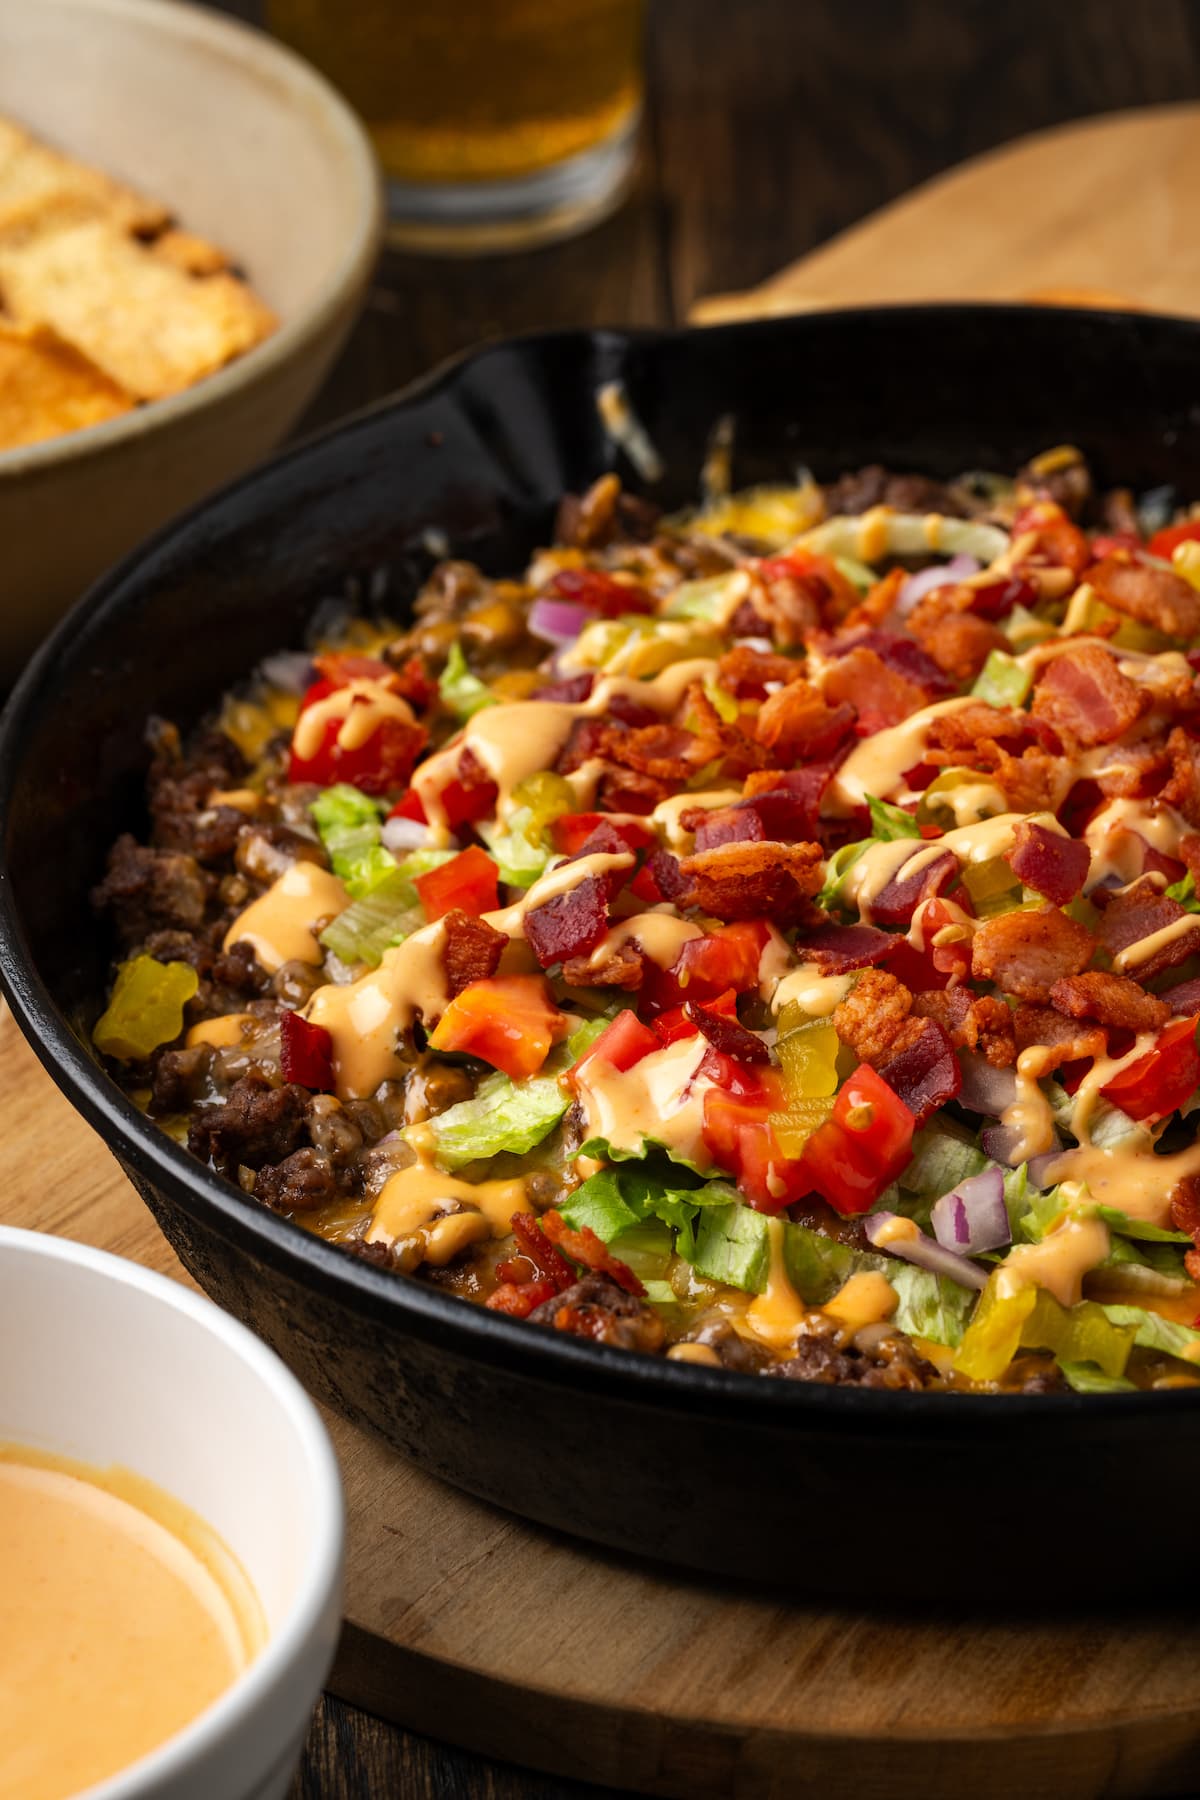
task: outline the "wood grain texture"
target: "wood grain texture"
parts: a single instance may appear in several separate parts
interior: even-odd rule
[[[750,287],[923,181],[1021,134],[1113,108],[1193,100],[1200,96],[1200,0],[1056,0],[737,0],[650,0],[648,116],[639,186],[628,209],[586,237],[550,250],[467,265],[387,254],[380,265],[367,311],[302,429],[317,427],[382,395],[479,338],[554,324],[678,322],[701,295]],[[601,1793],[438,1745],[328,1697],[318,1712],[292,1800],[603,1800]],[[44,1191],[48,1216],[70,1220],[73,1200],[103,1185],[113,1166],[84,1131]],[[40,1132],[26,1129],[10,1094],[3,1116],[9,1169],[43,1153]],[[923,1763],[928,1796],[954,1792],[937,1755]],[[144,1215],[131,1213],[115,1244],[127,1253],[147,1232]],[[261,0],[215,0],[246,19],[261,19]],[[1112,1777],[1122,1777],[1120,1752],[1113,1748]],[[337,0],[347,19],[358,0]]]

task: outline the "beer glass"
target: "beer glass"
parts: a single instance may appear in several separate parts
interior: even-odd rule
[[[366,120],[386,175],[392,240],[412,247],[443,251],[513,248],[562,236],[594,222],[618,205],[632,176],[642,95],[642,0],[267,0],[267,21],[277,34],[324,70]]]

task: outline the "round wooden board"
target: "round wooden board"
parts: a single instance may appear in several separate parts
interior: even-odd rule
[[[1026,1533],[1070,1531],[1050,1493],[1033,1493],[1007,1545],[979,1544],[947,1493],[945,1513],[917,1532],[882,1520],[876,1545],[841,1542],[836,1519],[797,1519],[793,1538],[778,1545],[780,1570],[800,1571],[814,1559],[870,1555],[880,1569],[878,1614],[821,1607],[646,1567],[529,1526],[423,1476],[375,1440],[330,1417],[345,1477],[349,1516],[347,1626],[330,1684],[337,1695],[395,1721],[490,1755],[576,1777],[688,1800],[822,1795],[822,1800],[912,1800],[968,1792],[977,1800],[1173,1795],[1200,1789],[1200,1626],[1181,1613],[1038,1620],[1038,1594],[1022,1589],[1021,1544]],[[41,1070],[6,1010],[0,1010],[0,1084],[6,1169],[2,1221],[88,1241],[187,1280],[124,1176]],[[925,1620],[885,1610],[893,1557],[952,1556],[963,1565],[963,1610]],[[1132,1468],[1125,1491],[1095,1495],[1113,1518],[1113,1557],[1143,1556],[1148,1597],[1171,1594],[1170,1568],[1139,1508],[1164,1499]],[[730,1530],[754,1530],[752,1518],[730,1521]]]

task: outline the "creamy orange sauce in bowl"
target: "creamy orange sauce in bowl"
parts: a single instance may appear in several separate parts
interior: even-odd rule
[[[0,1227],[0,1451],[0,1796],[21,1800],[283,1800],[340,1626],[342,1503],[336,1462],[316,1411],[283,1365],[246,1330],[188,1289],[112,1257],[43,1235]]]

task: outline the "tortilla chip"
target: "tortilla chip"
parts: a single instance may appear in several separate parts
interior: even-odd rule
[[[171,255],[131,239],[107,219],[90,219],[12,241],[0,237],[0,294],[9,313],[20,323],[46,322],[127,391],[146,401],[181,391],[255,345],[275,328],[276,318],[242,281],[225,272],[195,277],[180,269]]]
[[[28,445],[98,423],[131,410],[134,400],[127,393],[80,353],[45,326],[19,327],[0,319],[0,451]]]
[[[0,118],[0,240],[40,230],[46,223],[104,217],[127,232],[150,234],[163,230],[169,222],[169,210],[98,171],[45,146],[9,120]]]

